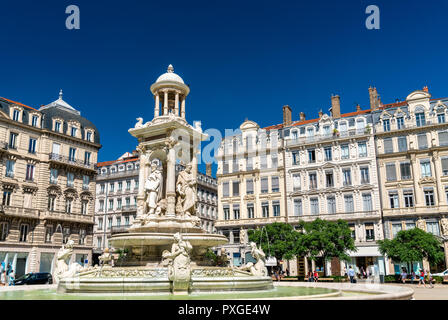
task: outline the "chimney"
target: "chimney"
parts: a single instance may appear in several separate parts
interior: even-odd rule
[[[361,111],[361,108],[359,104],[357,104],[356,109],[357,112]]]
[[[427,86],[425,86],[424,88],[423,86],[423,91],[428,92],[429,92],[429,90]]]
[[[377,110],[380,104],[380,101],[377,90],[375,87],[369,87],[370,108],[372,110]]]
[[[212,176],[212,164],[210,163],[206,163],[206,175],[208,176]]]
[[[318,113],[319,117],[319,119],[321,119],[323,115],[323,113],[321,109]]]
[[[335,119],[337,119],[341,117],[340,106],[340,96],[338,95],[332,95],[331,99],[332,109],[331,108],[332,117]]]
[[[290,126],[292,123],[292,111],[290,106],[286,105],[284,106],[283,107],[283,126]]]
[[[305,115],[305,113],[304,112],[300,112],[300,121],[305,121],[306,120]]]

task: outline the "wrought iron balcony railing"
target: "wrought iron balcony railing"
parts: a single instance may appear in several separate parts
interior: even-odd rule
[[[72,157],[67,157],[59,154],[51,153],[50,152],[49,158],[50,160],[55,161],[66,164],[75,166],[82,167],[89,169],[94,170],[95,166],[95,164],[77,159]]]

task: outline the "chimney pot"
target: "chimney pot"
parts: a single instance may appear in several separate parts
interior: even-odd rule
[[[283,126],[290,126],[292,123],[292,111],[290,106],[286,105],[284,106],[283,107]]]
[[[332,95],[331,98],[331,103],[332,107],[331,109],[332,117],[335,119],[337,119],[341,117],[340,106],[340,96],[338,95]]]
[[[380,99],[378,95],[377,89],[374,87],[369,87],[369,92],[370,106],[371,110],[377,110],[380,104]]]
[[[305,113],[304,112],[300,112],[300,121],[305,121],[306,120]]]
[[[423,91],[428,92],[429,92],[429,90],[427,86],[425,86],[424,88],[423,86]]]

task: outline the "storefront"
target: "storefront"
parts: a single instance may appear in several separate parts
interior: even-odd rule
[[[387,274],[389,269],[386,263],[384,258],[379,251],[377,246],[357,246],[358,252],[349,252],[350,260],[345,262],[342,269],[342,273],[346,274],[347,270],[352,266],[356,273],[358,278],[378,278]]]

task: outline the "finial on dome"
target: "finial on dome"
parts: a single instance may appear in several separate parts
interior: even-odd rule
[[[63,90],[61,89],[59,93],[59,99],[62,99],[63,95]]]
[[[170,64],[167,69],[167,72],[170,73],[174,73],[174,67]]]

